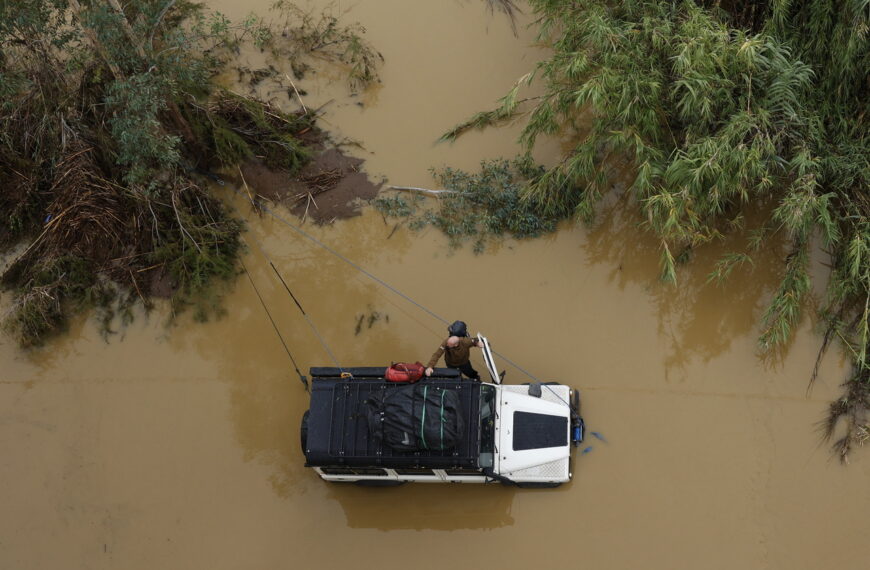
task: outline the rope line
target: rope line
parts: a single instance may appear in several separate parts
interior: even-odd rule
[[[281,275],[278,271],[273,262],[267,257],[270,265],[277,276],[281,282],[285,289],[291,297],[303,315],[307,316],[307,315],[300,303],[296,297],[289,288],[285,281]]]
[[[299,234],[332,254],[368,277],[446,325],[451,324],[447,320],[371,273],[337,251],[283,218],[266,205],[245,194],[233,187],[229,186],[232,191],[251,203],[253,207],[267,213],[274,219],[282,223]],[[539,379],[529,372],[503,355],[490,348],[491,352],[516,369],[538,383]]]
[[[301,372],[295,359],[289,349],[260,293],[253,280],[244,263],[240,257],[240,262],[257,296],[273,327],[293,365],[295,370],[307,392],[309,389],[307,379]]]
[[[270,259],[269,263],[275,273],[293,300],[307,322],[319,340],[324,349],[337,367],[343,373],[345,372],[338,360],[332,352],[322,335],[304,310],[300,303],[292,292]]]
[[[302,306],[300,302],[290,288],[271,259],[265,251],[260,242],[253,235],[252,237],[260,252],[267,261],[275,274],[278,278],[293,301],[298,308],[326,352],[337,368],[339,368],[342,374],[345,372],[338,360],[332,352],[321,334]],[[247,243],[244,238],[241,239]]]

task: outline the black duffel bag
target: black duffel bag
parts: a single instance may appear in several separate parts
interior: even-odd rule
[[[465,429],[465,424],[460,405],[459,395],[455,390],[447,389],[422,382],[417,384],[391,387],[377,394],[371,396],[365,401],[366,413],[370,434],[375,444],[382,443],[398,451],[418,451],[451,449],[457,445]]]

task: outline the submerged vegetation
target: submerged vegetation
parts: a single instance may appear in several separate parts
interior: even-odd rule
[[[786,345],[811,293],[809,266],[811,250],[820,244],[831,256],[831,275],[821,313],[825,327],[822,353],[836,339],[852,357],[854,369],[843,398],[832,404],[826,434],[843,460],[853,445],[869,438],[870,382],[870,132],[868,124],[870,101],[870,11],[866,0],[813,0],[806,2],[751,2],[623,0],[531,0],[542,41],[552,46],[553,54],[513,88],[496,109],[478,114],[445,135],[446,140],[527,112],[521,141],[530,149],[539,136],[558,134],[576,142],[560,163],[534,178],[522,191],[525,199],[541,206],[545,214],[559,218],[568,210],[580,220],[592,220],[602,197],[612,190],[615,168],[627,158],[637,171],[630,192],[660,244],[662,277],[676,283],[678,261],[689,257],[689,252],[735,231],[747,231],[744,213],[751,211],[770,212],[761,228],[753,228],[746,250],[729,253],[718,268],[722,277],[736,264],[745,262],[774,235],[784,236],[789,248],[783,252],[781,282],[764,313],[760,343],[765,351]],[[520,99],[520,89],[535,81],[543,82],[543,95]]]
[[[506,234],[517,239],[541,236],[556,229],[556,219],[541,215],[541,206],[534,198],[522,200],[522,192],[527,182],[542,174],[542,167],[535,165],[529,156],[525,156],[512,161],[502,160],[484,161],[479,172],[473,174],[449,168],[432,173],[437,181],[445,188],[436,209],[426,208],[418,196],[409,200],[401,196],[376,198],[373,203],[382,214],[407,219],[411,229],[417,230],[429,225],[436,227],[448,236],[450,246],[454,248],[472,240],[475,253],[483,252],[487,243]]]
[[[313,24],[288,2],[275,4],[280,24],[252,19],[238,26],[190,1],[132,0],[121,5],[117,0],[23,0],[4,4],[0,13],[0,249],[10,255],[0,281],[15,297],[3,325],[25,346],[37,344],[62,327],[70,314],[88,307],[103,308],[107,324],[118,310],[123,320],[131,318],[130,306],[138,300],[147,305],[153,296],[171,296],[175,311],[192,304],[201,319],[217,308],[216,284],[236,275],[242,226],[210,192],[204,174],[255,157],[271,168],[295,172],[310,158],[304,136],[316,128],[313,112],[287,113],[267,102],[217,87],[213,78],[227,67],[242,43],[251,42],[277,50],[294,50],[296,63],[304,51],[325,51],[353,69],[355,85],[376,80],[374,53],[354,29],[341,27],[335,19]]]
[[[346,76],[351,90],[357,91],[378,80],[378,69],[384,58],[364,39],[365,29],[358,24],[343,25],[338,16],[329,12],[311,13],[286,0],[277,0],[271,7],[272,19],[250,17],[247,24],[251,28],[255,43],[260,49],[269,51],[273,57],[288,62],[296,79],[301,79],[312,68],[308,61],[312,58],[342,65],[346,68]]]

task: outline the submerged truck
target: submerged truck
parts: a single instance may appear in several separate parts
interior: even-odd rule
[[[467,380],[456,369],[436,368],[433,374],[414,383],[397,383],[386,380],[384,367],[333,368],[311,367],[311,405],[302,418],[301,441],[307,467],[311,467],[325,480],[375,486],[391,486],[407,482],[498,483],[523,487],[555,487],[572,479],[571,452],[585,437],[578,392],[565,385],[550,382],[519,385],[502,385],[486,338],[478,335],[491,382]]]

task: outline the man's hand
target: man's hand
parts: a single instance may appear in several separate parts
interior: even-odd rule
[[[432,375],[433,371],[434,371],[432,367],[427,367],[425,371],[426,376],[428,377]]]

